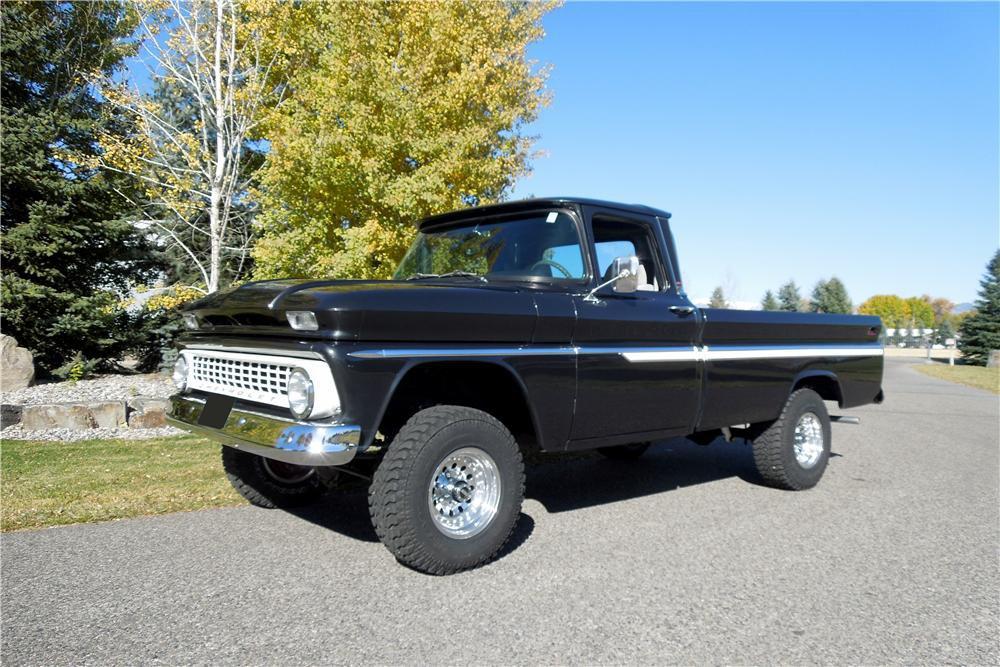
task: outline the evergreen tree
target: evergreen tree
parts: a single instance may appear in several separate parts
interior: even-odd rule
[[[951,318],[946,316],[941,319],[936,328],[935,333],[935,343],[944,345],[948,339],[951,339],[955,337],[954,328],[951,321]]]
[[[709,307],[714,308],[728,308],[729,306],[726,300],[721,286],[714,289],[710,298]]]
[[[961,326],[959,345],[963,358],[976,365],[986,365],[991,350],[1000,350],[1000,251],[997,251],[988,264],[986,273],[980,283],[981,287],[976,305],[976,313],[964,319]]]
[[[780,310],[780,305],[771,290],[767,290],[761,302],[762,310],[767,311],[775,311]]]
[[[792,279],[790,281],[781,286],[778,293],[778,297],[780,310],[793,312],[802,310],[802,298],[798,287]]]
[[[84,78],[94,70],[112,74],[134,48],[128,38],[134,27],[123,4],[111,2],[56,3],[13,0],[0,4],[0,61],[0,121],[3,137],[0,183],[0,227],[2,263],[3,330],[33,351],[42,372],[50,371],[80,352],[87,360],[115,358],[133,336],[127,315],[116,307],[114,288],[124,289],[129,281],[151,268],[149,247],[126,218],[128,212],[115,189],[128,189],[129,183],[79,164],[67,155],[95,155],[99,150],[94,137],[103,127],[126,133],[120,118],[102,112],[102,104]]]
[[[812,312],[850,314],[853,309],[853,305],[842,282],[837,277],[833,277],[829,280],[821,280],[815,285],[809,307]]]

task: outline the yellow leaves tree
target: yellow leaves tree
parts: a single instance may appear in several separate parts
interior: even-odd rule
[[[260,26],[264,52],[277,54],[271,75],[287,83],[286,98],[264,118],[263,135],[270,143],[269,155],[259,176],[259,239],[253,252],[257,277],[388,277],[413,237],[415,220],[438,212],[502,200],[518,177],[528,173],[533,139],[522,131],[548,101],[544,87],[546,72],[527,59],[526,46],[543,36],[541,19],[552,3],[476,1],[342,2],[249,5],[250,24]]]

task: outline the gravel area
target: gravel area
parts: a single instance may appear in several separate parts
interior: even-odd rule
[[[186,432],[172,427],[150,428],[98,428],[82,430],[77,430],[65,428],[41,430],[22,430],[20,423],[8,427],[0,431],[0,440],[74,441],[102,439],[113,439],[138,440],[178,435]]]
[[[75,383],[67,382],[58,382],[41,384],[2,394],[2,403],[9,404],[35,405],[40,404],[98,401],[126,400],[140,396],[155,398],[167,398],[175,391],[169,376],[156,373],[140,375],[109,375],[90,380],[82,380]]]

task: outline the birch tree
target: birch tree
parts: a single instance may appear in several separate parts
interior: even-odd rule
[[[259,48],[260,40],[243,20],[237,0],[161,0],[154,2],[138,0],[133,3],[143,41],[140,58],[148,70],[154,91],[142,93],[132,84],[102,80],[102,93],[114,106],[132,116],[138,131],[128,138],[109,135],[102,138],[101,167],[130,174],[141,182],[144,199],[134,202],[145,214],[137,223],[149,227],[194,271],[209,293],[219,290],[224,278],[237,279],[247,272],[254,209],[247,195],[255,165],[251,140],[265,98],[271,63],[264,61]]]

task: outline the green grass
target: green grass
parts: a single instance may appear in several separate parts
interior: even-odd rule
[[[230,486],[221,467],[219,445],[193,436],[176,437],[135,441],[117,440],[96,440],[72,442],[6,441],[0,445],[0,470],[2,474],[0,528],[5,531],[108,520],[241,504],[242,500]]]
[[[980,366],[962,365],[951,366],[937,363],[917,366],[918,370],[930,376],[975,387],[1000,394],[1000,368],[988,368]]]

